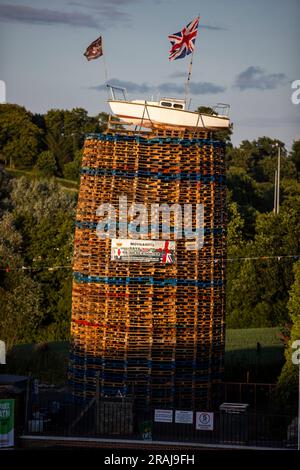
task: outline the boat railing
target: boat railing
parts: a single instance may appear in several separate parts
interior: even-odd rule
[[[228,117],[229,115],[230,106],[229,104],[221,103],[217,103],[216,105],[212,107],[213,112],[218,115]]]
[[[127,96],[126,88],[122,87],[115,86],[110,84],[108,84],[106,85],[110,93],[111,98],[113,101],[118,100],[128,101]]]

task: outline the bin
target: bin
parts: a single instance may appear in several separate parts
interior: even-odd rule
[[[224,403],[219,406],[220,412],[220,442],[228,444],[235,444],[239,445],[243,444],[247,444],[249,437],[249,427],[248,412],[249,404],[241,403]]]

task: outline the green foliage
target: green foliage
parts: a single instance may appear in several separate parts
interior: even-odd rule
[[[71,270],[65,268],[53,270],[51,266],[70,266],[72,253],[73,239],[73,224],[75,204],[75,198],[64,191],[53,181],[40,180],[36,179],[31,181],[23,177],[13,180],[10,195],[10,212],[6,211],[0,220],[0,278],[0,314],[1,320],[0,337],[7,341],[9,347],[20,342],[53,339],[61,339],[68,338],[71,307]],[[21,270],[22,266],[30,266],[31,270]],[[20,252],[24,253],[21,258]]]
[[[277,392],[277,399],[281,407],[288,403],[291,409],[295,411],[297,405],[299,393],[298,387],[299,373],[299,365],[292,363],[292,354],[295,350],[293,348],[293,342],[300,339],[300,259],[294,265],[294,281],[289,292],[288,311],[292,325],[289,344],[285,352],[286,361],[278,381]]]
[[[46,341],[68,338],[71,306],[71,269],[51,270],[52,266],[67,266],[71,264],[75,207],[74,189],[78,183],[85,134],[104,131],[109,117],[105,112],[91,118],[82,107],[69,110],[53,109],[42,115],[33,115],[20,106],[12,105],[0,105],[0,156],[7,166],[18,168],[9,170],[12,179],[0,171],[0,285],[0,334],[5,334],[10,345],[20,341]],[[227,263],[227,326],[234,328],[265,327],[281,325],[293,321],[292,338],[299,336],[299,323],[297,319],[299,285],[297,272],[293,273],[294,258],[280,258],[286,254],[299,255],[300,211],[300,140],[295,141],[289,154],[281,141],[264,136],[252,141],[245,140],[236,148],[230,142],[232,127],[227,131],[213,133],[212,138],[227,142],[226,160],[228,191],[228,257],[235,259]],[[281,146],[280,212],[277,216],[273,212],[274,190],[274,178],[277,167],[278,148],[277,144]],[[280,380],[284,383],[294,378],[288,348],[287,362]],[[213,113],[212,108],[203,107],[198,110],[209,115]],[[70,187],[68,192],[62,189],[55,181]],[[26,317],[28,321],[22,332],[21,325]],[[40,179],[41,175],[45,177],[53,177],[53,181]],[[19,270],[23,266],[31,266],[32,270]],[[264,256],[274,256],[274,259],[260,259]],[[15,331],[9,333],[15,323]]]
[[[227,234],[228,252],[229,256],[233,255],[244,243],[244,229],[245,223],[243,219],[238,210],[237,202],[232,202],[228,204],[228,219]]]
[[[63,173],[65,178],[69,179],[70,180],[79,181],[82,156],[82,150],[78,150],[75,152],[75,156],[73,161],[68,163],[64,165]]]
[[[256,232],[254,239],[245,244],[245,248],[236,252],[236,256],[263,256],[267,254],[275,257],[275,259],[261,260],[238,260],[228,264],[227,291],[227,325],[232,328],[273,326],[283,324],[288,320],[287,304],[288,298],[287,293],[293,280],[292,272],[293,258],[277,258],[277,254],[294,253],[300,253],[300,245],[299,238],[295,237],[295,233],[299,233],[300,226],[296,211],[288,210],[283,206],[279,215],[270,214],[259,214],[256,219]]]
[[[71,110],[64,110],[54,109],[50,110],[46,113],[44,118],[45,122],[45,144],[48,150],[50,150],[54,156],[57,169],[57,175],[60,176],[67,174],[69,179],[78,180],[78,166],[79,160],[78,155],[78,151],[82,149],[85,133],[101,132],[107,126],[108,116],[106,113],[101,113],[95,117],[88,116],[87,111],[82,108],[75,108]]]
[[[28,168],[34,165],[38,154],[41,132],[37,126],[32,121],[32,115],[21,106],[10,104],[0,104],[0,153],[1,153],[6,165],[19,168]]]
[[[52,129],[47,131],[45,142],[49,150],[54,157],[56,168],[57,166],[57,174],[61,177],[63,174],[63,167],[65,163],[69,162],[72,158],[72,143],[69,138],[66,138],[60,130],[58,126],[57,126]]]
[[[21,178],[14,181],[13,188],[11,195],[16,223],[23,236],[23,249],[26,254],[25,262],[35,268],[32,274],[33,279],[42,287],[42,307],[45,314],[43,326],[40,330],[40,339],[46,339],[48,330],[53,330],[53,323],[57,325],[55,329],[57,336],[52,334],[51,339],[68,337],[68,330],[66,324],[70,317],[70,303],[71,289],[66,296],[65,283],[71,284],[71,274],[70,269],[49,270],[44,267],[61,266],[70,266],[73,244],[73,222],[75,206],[75,197],[67,194],[54,182],[38,181],[29,182]],[[62,310],[67,314],[66,321],[61,323],[61,312],[59,302],[62,295],[67,309]]]
[[[227,129],[216,131],[213,132],[213,139],[218,140],[219,140],[228,144],[230,144],[231,140],[231,136],[233,131],[233,126],[231,123],[228,129]],[[201,114],[212,115],[218,115],[218,111],[217,113],[214,108],[206,106],[201,106],[196,109],[196,113],[197,112]]]
[[[9,350],[15,344],[23,343],[29,341],[33,341],[38,338],[40,328],[43,318],[43,313],[40,309],[40,298],[41,294],[39,285],[35,282],[26,274],[22,273],[15,274],[14,282],[6,282],[5,290],[0,287],[0,336],[5,342]]]
[[[39,171],[40,171],[41,175],[46,177],[49,176],[54,176],[57,170],[55,158],[52,152],[48,151],[43,151],[45,152],[40,153],[38,157],[36,166]]]
[[[300,339],[300,260],[294,264],[294,282],[290,289],[289,296],[288,307],[289,315],[293,325],[291,332],[291,342],[295,341]]]
[[[24,375],[28,375],[30,374],[44,383],[56,384],[60,384],[64,385],[66,383],[68,362],[69,343],[65,342],[54,342],[48,343],[31,344],[24,344],[16,346],[8,353],[7,360],[7,365],[3,366],[6,373],[10,373]]]
[[[279,372],[284,359],[283,347],[279,338],[280,328],[256,328],[254,329],[237,329],[233,330],[227,329],[226,334],[225,362],[226,372],[226,379],[229,381],[245,381],[248,373],[250,381],[257,377],[262,382],[274,382]],[[8,356],[7,361],[6,372],[27,375],[31,373],[39,379],[48,383],[65,383],[67,378],[68,358],[70,346],[68,341],[54,341],[48,340],[52,342],[37,344],[25,344],[19,345],[13,348]],[[258,341],[260,346],[259,352],[257,348]]]
[[[0,327],[0,338],[5,341],[9,350],[15,344],[36,339],[38,330],[41,324],[43,318],[43,314],[40,310],[40,301],[41,293],[38,283],[31,279],[27,272],[19,269],[23,266],[23,260],[20,254],[23,240],[21,235],[15,227],[13,214],[6,212],[0,220]]]
[[[284,363],[284,348],[280,338],[280,328],[250,328],[248,329],[226,329],[226,336],[225,361],[225,380],[245,382],[247,379],[251,382],[275,383],[281,368]]]
[[[292,268],[295,261],[293,258],[280,258],[280,255],[300,253],[300,241],[296,234],[300,233],[299,215],[300,211],[300,186],[296,178],[296,167],[290,156],[285,155],[284,148],[282,152],[281,167],[282,178],[280,187],[281,201],[279,216],[272,213],[274,185],[272,181],[272,169],[277,167],[277,155],[278,149],[275,145],[277,141],[265,137],[253,142],[244,141],[238,149],[229,148],[227,152],[229,217],[228,232],[228,255],[239,259],[228,263],[227,270],[227,325],[232,328],[273,326],[286,323],[289,319],[287,307],[289,289],[293,281]],[[274,255],[274,259],[264,260],[243,260],[248,257],[262,257]]]
[[[296,168],[298,176],[299,179],[300,173],[300,140],[294,141],[292,149],[290,156],[291,160],[294,164]]]

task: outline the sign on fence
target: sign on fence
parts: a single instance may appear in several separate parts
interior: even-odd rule
[[[192,424],[193,424],[193,411],[176,410],[175,413],[175,423]]]
[[[154,421],[157,422],[172,423],[173,421],[173,410],[167,410],[159,409],[155,409]]]
[[[213,430],[214,428],[214,413],[210,412],[196,412],[196,429],[199,430]]]
[[[5,343],[4,341],[0,340],[0,364],[6,364],[6,350]]]
[[[14,446],[14,401],[16,400],[10,399],[1,399],[0,402],[0,447],[9,447]]]

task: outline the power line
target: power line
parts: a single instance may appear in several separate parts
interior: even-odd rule
[[[213,258],[202,258],[206,261],[212,261],[216,262],[225,261],[231,262],[234,261],[243,261],[258,260],[262,261],[269,260],[275,260],[280,261],[286,259],[293,259],[295,260],[300,259],[300,254],[289,254],[287,255],[281,255],[259,256],[235,257],[221,258],[223,257]],[[53,271],[61,269],[72,269],[72,265],[55,265],[51,266],[24,266],[12,267],[8,266],[4,268],[0,268],[0,271],[4,271],[8,272],[15,271],[35,271],[44,270]]]

